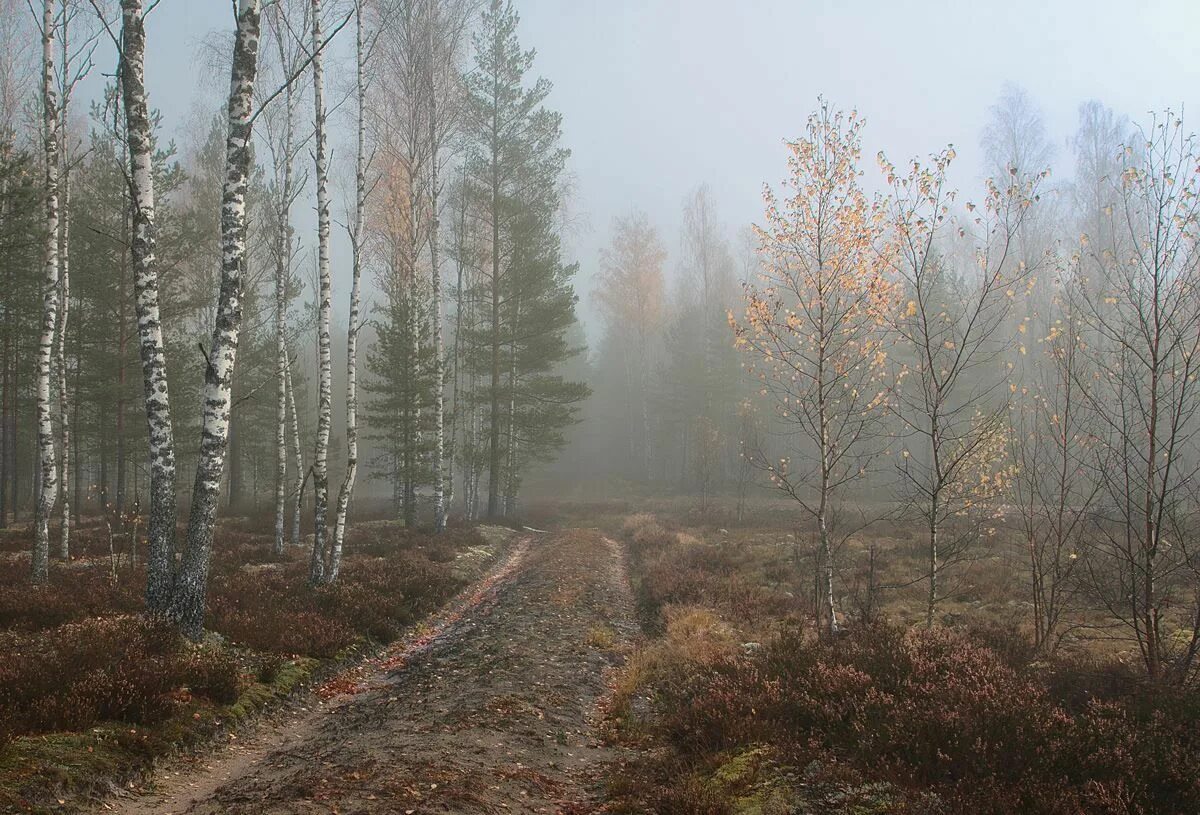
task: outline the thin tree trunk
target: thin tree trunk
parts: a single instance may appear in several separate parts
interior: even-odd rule
[[[126,327],[125,300],[123,295],[120,300],[119,317],[118,366],[115,424],[116,453],[115,498],[114,505],[118,529],[123,531],[125,521],[127,474],[126,467],[125,422],[126,407],[125,402],[127,345],[129,337]],[[121,286],[122,294],[126,289],[125,271],[126,267],[122,259],[121,270]]]
[[[274,551],[277,556],[283,554],[285,535],[287,460],[288,455],[286,433],[289,389],[288,374],[289,365],[286,332],[287,290],[291,271],[292,239],[290,223],[290,210],[293,193],[293,166],[295,95],[290,81],[285,87],[285,114],[282,168],[278,206],[278,237],[275,276],[275,325],[277,396],[276,403],[276,470],[275,493],[275,532]],[[286,72],[287,62],[281,31],[278,41],[280,62]],[[283,13],[279,5],[274,9],[277,14]],[[297,471],[300,465],[297,457]]]
[[[175,573],[177,507],[175,450],[162,326],[160,317],[156,247],[157,231],[153,169],[153,145],[149,109],[144,80],[145,35],[143,0],[122,0],[124,56],[122,63],[122,83],[130,159],[130,182],[134,234],[131,247],[145,410],[149,441],[150,481],[146,602],[151,614],[165,614],[171,595]]]
[[[415,404],[418,398],[416,388],[409,384],[404,402],[402,424],[403,438],[402,453],[404,465],[403,515],[406,528],[413,528],[416,524],[417,515],[416,494],[418,457],[416,444],[419,437],[419,412]],[[411,277],[403,294],[405,305],[404,317],[405,323],[405,379],[410,383],[414,382],[419,368],[419,344],[417,339],[415,278]],[[409,256],[415,259],[416,251],[413,246]]]
[[[60,421],[61,467],[62,500],[59,545],[59,558],[65,561],[70,559],[71,511],[72,505],[68,482],[70,477],[71,423],[70,402],[68,389],[65,346],[68,323],[70,294],[69,253],[70,167],[65,164],[62,176],[62,201],[60,225],[60,315],[55,356],[56,360]],[[67,93],[63,93],[62,120],[64,134],[67,120]],[[64,50],[66,46],[64,25]]]
[[[498,123],[494,114],[492,123],[491,192],[491,222],[492,232],[491,324],[490,328],[491,360],[489,487],[487,512],[489,519],[500,516],[501,452],[499,441],[500,429],[500,295],[500,230],[499,215],[500,201],[498,157],[497,153]]]
[[[432,463],[434,516],[434,533],[445,531],[447,510],[443,469],[445,442],[444,411],[444,343],[442,331],[441,271],[439,261],[439,145],[436,75],[436,63],[433,44],[434,22],[432,13],[429,25],[429,46],[428,61],[429,81],[430,215],[430,235],[433,338],[434,343],[434,446]]]
[[[328,476],[328,447],[330,434],[332,395],[331,391],[332,369],[330,346],[331,291],[330,254],[330,221],[328,184],[326,116],[324,97],[321,10],[321,0],[312,0],[312,60],[315,124],[315,160],[318,231],[318,353],[319,367],[318,418],[313,470],[315,508],[314,515],[314,541],[310,570],[310,581],[315,584],[323,582],[327,556]]]
[[[80,432],[72,433],[71,443],[72,442],[74,465],[72,469],[73,490],[72,509],[72,517],[74,522],[77,526],[83,509],[82,484],[82,472],[80,452]],[[75,352],[77,361],[75,373],[74,392],[78,395],[81,375],[81,369],[78,363],[80,346],[78,328],[75,333],[76,339]],[[79,428],[79,398],[72,403],[72,428]]]
[[[839,632],[834,593],[834,568],[829,519],[829,507],[832,460],[836,452],[831,441],[824,383],[824,366],[826,358],[822,347],[818,362],[817,375],[820,383],[818,399],[818,414],[821,432],[821,466],[818,520],[823,573],[822,598],[828,634],[835,638]],[[824,302],[821,306],[822,322],[822,332],[824,336]]]
[[[252,150],[251,133],[260,27],[260,0],[239,0],[228,108],[228,129],[221,218],[222,273],[217,310],[205,375],[201,438],[187,532],[186,547],[168,612],[186,635],[196,640],[202,632],[204,605],[218,498],[228,440],[231,390],[242,314],[242,289],[246,250],[246,197]]]
[[[0,529],[7,528],[9,503],[8,487],[10,462],[10,450],[13,443],[10,425],[10,404],[11,398],[10,361],[11,343],[10,339],[11,327],[11,305],[5,304],[4,329],[2,372],[2,395],[0,395]]]
[[[515,304],[512,329],[513,339],[511,343],[508,379],[508,400],[506,442],[505,479],[503,497],[503,512],[507,518],[515,514],[515,504],[517,485],[517,449],[515,404],[516,400],[518,350],[516,341],[516,337],[520,329],[521,313],[521,301],[519,297]]]
[[[69,100],[73,86],[71,76],[68,16],[64,13],[61,31],[63,62],[61,70],[61,95],[59,127],[64,143],[59,150],[62,158],[59,249],[60,265],[60,311],[57,331],[55,355],[60,421],[61,471],[60,480],[62,500],[59,545],[59,558],[66,562],[70,557],[71,509],[71,495],[68,489],[70,474],[70,461],[71,419],[65,351],[70,299],[69,256],[69,211],[71,198],[69,150],[67,146]]]
[[[295,464],[294,500],[292,518],[291,544],[295,546],[301,545],[301,517],[304,485],[306,480],[306,474],[303,467],[302,448],[294,388],[291,372],[290,357],[286,363],[285,373],[288,404],[291,425],[292,453]]]
[[[932,627],[937,604],[939,599],[938,590],[939,555],[939,527],[935,514],[931,514],[928,530],[929,534],[929,588],[927,606],[926,627]],[[937,513],[939,506],[936,497],[931,505],[932,513]]]
[[[275,517],[273,551],[276,556],[282,554],[284,549],[285,531],[287,460],[286,426],[287,422],[287,391],[286,378],[287,356],[285,332],[285,297],[283,293],[284,284],[281,279],[284,274],[282,262],[277,262],[276,275],[276,373],[277,383],[276,406],[276,432],[275,436],[276,458],[274,493]]]
[[[361,264],[367,189],[366,176],[365,131],[366,94],[364,33],[362,15],[362,0],[355,0],[356,31],[356,90],[358,106],[356,154],[356,195],[355,218],[351,231],[352,253],[352,280],[347,335],[346,429],[347,437],[347,451],[346,472],[340,487],[336,505],[334,531],[328,565],[324,577],[326,583],[336,581],[339,572],[349,505],[355,482],[358,462],[357,391],[357,343],[359,328]]]
[[[0,362],[3,393],[0,397],[0,529],[8,527],[9,494],[10,452],[16,445],[10,421],[13,415],[11,409],[15,398],[12,392],[11,362],[10,358],[13,348],[12,336],[13,330],[13,307],[7,301],[4,305],[4,321],[3,358]],[[0,218],[6,219],[9,213],[7,203],[8,179],[7,172],[0,186]],[[10,158],[11,132],[0,134],[3,141],[0,145],[0,159],[6,166]],[[13,272],[9,270],[7,284],[12,285]]]
[[[39,477],[35,503],[35,530],[32,563],[32,579],[35,584],[45,584],[49,578],[49,520],[56,499],[57,479],[54,433],[51,404],[51,363],[59,306],[59,263],[58,253],[59,231],[59,170],[58,115],[54,50],[55,0],[44,0],[42,20],[42,66],[43,140],[45,168],[45,239],[42,329],[38,347],[36,395],[37,439],[39,458]]]

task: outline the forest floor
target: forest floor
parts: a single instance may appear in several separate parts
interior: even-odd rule
[[[597,706],[606,691],[606,675],[638,631],[622,547],[594,532],[574,530],[550,534],[532,534],[501,564],[411,636],[396,643],[378,659],[325,684],[310,697],[211,753],[178,759],[161,767],[143,786],[105,804],[102,811],[138,815],[181,813],[577,813],[594,812],[603,798],[603,779],[619,755],[600,738]]]

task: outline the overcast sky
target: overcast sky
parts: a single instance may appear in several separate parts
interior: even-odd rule
[[[730,235],[759,216],[762,183],[779,181],[784,171],[783,139],[797,136],[819,93],[841,107],[856,107],[867,120],[866,156],[882,148],[896,161],[953,143],[959,153],[954,178],[966,198],[974,195],[983,168],[978,144],[991,106],[1008,80],[1024,87],[1041,110],[1058,152],[1057,175],[1070,174],[1069,140],[1080,103],[1095,97],[1136,121],[1165,106],[1197,112],[1192,124],[1200,128],[1200,52],[1200,0],[856,0],[517,0],[523,45],[538,50],[534,71],[555,83],[549,104],[561,111],[577,189],[572,209],[580,216],[569,245],[583,269],[579,287],[584,301],[613,217],[638,207],[657,223],[675,262],[682,198],[698,184],[709,182]],[[162,0],[150,21],[147,75],[153,105],[163,112],[166,132],[181,139],[200,98],[215,105],[226,79],[214,76],[201,46],[233,26],[230,0]]]

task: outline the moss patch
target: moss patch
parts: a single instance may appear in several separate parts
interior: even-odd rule
[[[155,760],[183,749],[193,748],[290,696],[327,663],[313,658],[301,658],[281,664],[270,682],[257,681],[242,690],[233,704],[219,705],[194,700],[180,706],[173,716],[149,728],[117,722],[103,724],[85,733],[59,733],[19,738],[0,750],[0,813],[57,813],[79,811],[81,803],[97,798],[117,784],[128,783],[149,771]]]
[[[756,747],[733,755],[717,767],[703,782],[715,799],[728,801],[733,815],[784,815],[795,811],[790,795],[778,768],[771,759],[770,752],[766,747]]]

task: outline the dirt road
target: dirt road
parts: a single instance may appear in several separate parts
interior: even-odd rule
[[[109,803],[103,811],[139,815],[174,813],[567,813],[574,815],[593,811],[604,766],[615,757],[598,741],[592,719],[615,650],[630,640],[635,630],[632,602],[620,547],[591,531],[532,535],[511,557],[411,640],[398,646],[383,662],[357,676],[345,677],[325,689],[334,696],[247,736],[213,754],[162,770],[147,793]]]

